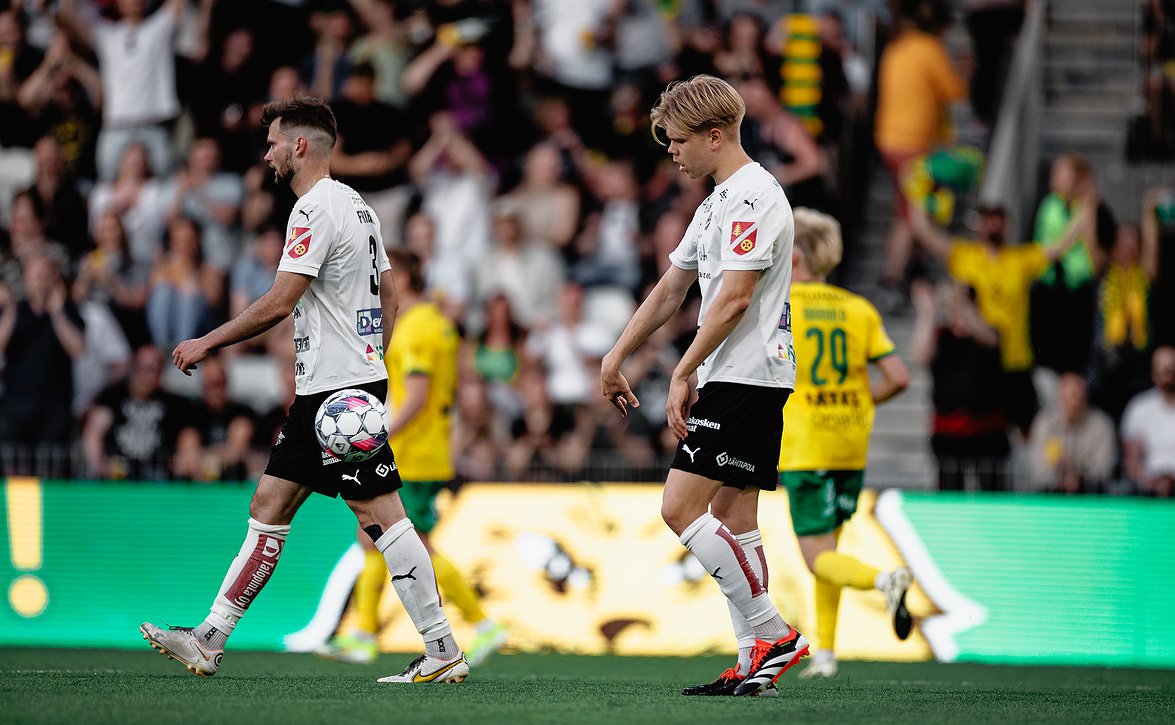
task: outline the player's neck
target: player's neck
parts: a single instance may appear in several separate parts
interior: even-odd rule
[[[312,166],[308,165],[301,170],[292,178],[290,186],[292,191],[300,198],[310,191],[319,181],[325,178],[330,178],[329,166],[325,164],[317,164]]]
[[[792,275],[793,282],[824,283],[826,278],[810,274],[798,267],[794,267]]]
[[[742,148],[740,144],[730,149],[721,156],[715,169],[711,175],[716,185],[721,185],[740,169],[753,161]]]

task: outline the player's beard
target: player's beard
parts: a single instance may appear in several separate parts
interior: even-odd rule
[[[290,187],[292,183],[292,179],[295,173],[291,159],[287,159],[274,166],[274,177],[275,181],[279,186]]]

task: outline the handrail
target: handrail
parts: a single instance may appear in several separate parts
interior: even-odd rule
[[[1031,229],[1040,142],[1040,126],[1043,109],[1043,56],[1044,22],[1047,0],[1028,0],[1024,24],[1015,49],[999,110],[997,123],[988,152],[985,174],[979,197],[982,203],[1002,205],[1008,212],[1008,240],[1021,240],[1020,229]]]

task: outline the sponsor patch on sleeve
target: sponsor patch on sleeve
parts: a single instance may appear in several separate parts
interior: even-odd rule
[[[758,225],[757,222],[747,222],[735,221],[732,227],[730,241],[730,245],[735,254],[741,256],[747,254],[755,248],[756,242]]]
[[[298,258],[306,254],[309,250],[312,237],[311,229],[307,227],[302,227],[294,226],[291,230],[289,238],[286,243],[286,252],[289,257],[294,258]]]

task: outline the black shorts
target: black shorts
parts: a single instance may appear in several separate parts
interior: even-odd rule
[[[792,390],[787,389],[719,382],[711,382],[700,388],[698,401],[691,407],[687,421],[688,433],[686,440],[679,443],[671,467],[719,481],[725,485],[743,489],[751,485],[764,490],[776,490],[778,477],[777,470],[783,426],[783,408]]]
[[[366,500],[400,489],[403,485],[389,444],[385,445],[371,458],[365,461],[347,463],[335,458],[321,449],[316,438],[314,423],[317,411],[324,400],[336,391],[328,391],[304,396],[296,396],[282,429],[271,451],[265,474],[292,481],[322,495],[350,500]],[[363,389],[382,401],[386,398],[387,387],[386,380],[348,386]]]

